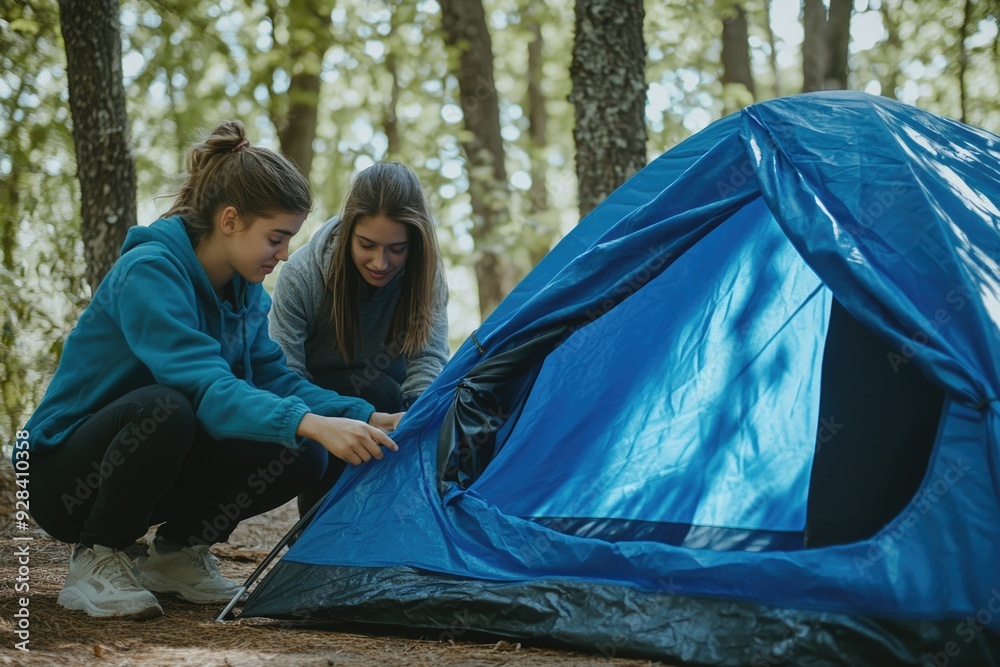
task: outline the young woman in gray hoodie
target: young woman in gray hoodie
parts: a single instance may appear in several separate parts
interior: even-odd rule
[[[409,167],[397,162],[380,162],[356,174],[340,215],[328,220],[304,247],[295,252],[283,266],[275,286],[269,320],[269,334],[284,350],[288,366],[315,384],[347,396],[362,397],[381,412],[394,413],[408,408],[439,374],[448,359],[447,283],[442,268],[433,222],[419,179]],[[299,514],[303,514],[333,486],[345,466],[332,456],[325,477],[318,485],[299,496]]]

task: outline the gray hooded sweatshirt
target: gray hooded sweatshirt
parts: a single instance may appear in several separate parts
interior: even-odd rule
[[[408,407],[428,387],[441,371],[449,356],[447,306],[448,292],[443,270],[439,267],[435,284],[431,326],[427,347],[408,357],[400,356],[401,343],[387,340],[401,290],[403,271],[399,272],[388,284],[373,291],[363,289],[358,298],[363,347],[348,366],[340,352],[329,325],[332,304],[326,285],[332,258],[334,241],[339,229],[339,215],[323,224],[306,245],[297,250],[281,268],[275,287],[269,318],[269,334],[284,350],[288,367],[320,386],[324,386],[324,377],[350,369],[358,369],[360,382],[376,371],[384,373],[400,384],[404,403]]]

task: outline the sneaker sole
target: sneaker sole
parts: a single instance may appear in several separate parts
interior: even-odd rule
[[[69,610],[82,611],[93,617],[102,618],[128,618],[134,620],[147,620],[159,617],[163,614],[163,610],[155,600],[151,605],[135,605],[129,608],[121,609],[108,609],[96,606],[82,593],[73,588],[62,590],[57,599],[58,604]]]
[[[225,604],[231,601],[237,591],[225,595],[221,594],[216,595],[177,586],[175,582],[160,580],[155,576],[143,571],[138,579],[144,588],[155,593],[173,595],[193,604]],[[244,591],[241,601],[246,599],[247,595]]]

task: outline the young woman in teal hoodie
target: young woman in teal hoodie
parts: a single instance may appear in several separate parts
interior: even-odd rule
[[[449,358],[447,304],[448,295],[433,222],[419,179],[411,169],[399,162],[380,162],[356,174],[340,215],[326,222],[302,249],[293,254],[278,276],[270,318],[270,334],[283,348],[290,368],[319,385],[342,394],[364,398],[380,410],[391,413],[407,409],[436,378]],[[331,458],[324,480],[299,496],[299,510],[302,515],[330,489],[343,469],[342,461]]]
[[[240,587],[220,575],[208,546],[226,540],[240,521],[278,507],[322,478],[329,455],[355,465],[382,458],[382,448],[397,449],[389,435],[402,415],[378,412],[365,400],[345,397],[313,385],[287,367],[281,349],[267,334],[270,300],[260,283],[287,256],[289,239],[297,233],[312,205],[308,185],[292,162],[271,150],[249,146],[242,123],[226,122],[188,152],[188,179],[165,218],[129,231],[120,256],[67,338],[59,366],[45,395],[19,437],[14,459],[30,457],[32,517],[50,535],[75,546],[59,604],[97,616],[153,617],[163,613],[153,593],[169,593],[197,603],[227,603]],[[134,563],[124,551],[156,523],[158,531],[145,557]]]

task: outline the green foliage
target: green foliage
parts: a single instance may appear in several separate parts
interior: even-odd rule
[[[648,148],[650,157],[654,157],[722,115],[721,83],[721,56],[722,10],[711,3],[692,0],[668,3],[646,3],[645,38],[647,49],[647,79],[649,86],[647,97]]]
[[[870,0],[861,15],[865,21],[883,27],[883,35],[872,47],[854,52],[851,61],[853,87],[891,96],[925,109],[957,119],[961,118],[959,76],[962,58],[966,58],[965,80],[967,109],[965,123],[1000,133],[1000,57],[997,23],[1000,18],[1000,3],[995,0],[970,0],[971,20],[965,42],[960,39],[965,2],[894,0]],[[890,79],[896,83],[890,90],[886,84]]]
[[[278,148],[277,129],[288,109],[288,82],[299,67],[318,67],[323,81],[311,179],[317,204],[295,246],[339,209],[353,173],[382,158],[403,160],[415,169],[429,192],[452,288],[452,334],[456,345],[478,324],[468,184],[460,144],[463,105],[477,100],[460,100],[440,34],[440,12],[435,0],[121,0],[123,68],[138,177],[139,224],[147,224],[168,207],[181,175],[185,148],[222,120],[237,117],[245,122],[255,143]],[[65,336],[90,295],[84,281],[65,64],[56,0],[0,1],[0,255],[0,293],[4,304],[0,350],[0,426],[5,436],[33,408],[55,366]],[[484,0],[495,53],[495,88],[482,95],[498,95],[510,186],[510,221],[495,233],[499,250],[525,274],[543,251],[576,223],[576,192],[569,62],[572,51],[574,0]],[[857,0],[852,28],[850,87],[891,95],[937,113],[959,117],[959,73],[965,60],[966,122],[1000,132],[998,0],[972,0],[970,30],[962,42],[963,1]],[[736,0],[646,2],[648,156],[652,158],[719,117],[724,107],[750,102],[742,93],[725,91],[719,83],[722,21]],[[801,89],[801,35],[794,31],[799,4],[788,0],[745,0],[757,99]],[[532,21],[541,25],[545,61],[541,80],[548,116],[546,143],[537,147],[530,141],[526,94]],[[309,16],[319,8],[330,13],[331,46],[321,56],[303,51],[311,42]],[[544,172],[546,197],[531,194],[531,178]],[[766,17],[771,16],[776,52],[772,55]]]
[[[496,233],[507,242],[500,251],[512,258],[519,276],[525,275],[535,263],[534,257],[541,256],[578,221],[572,132],[574,112],[570,102],[571,82],[568,75],[572,51],[572,32],[566,29],[574,23],[574,6],[571,0],[543,3],[526,0],[508,0],[504,2],[486,3],[493,32],[495,78],[500,100],[502,135],[505,139],[506,163],[511,192],[511,215],[506,227]],[[541,28],[544,64],[540,81],[548,117],[545,144],[539,148],[530,141],[527,102],[528,68],[527,44],[533,38],[530,25],[535,21]],[[544,201],[532,201],[532,166],[541,162],[545,175]]]
[[[0,58],[3,73],[0,77],[0,207],[0,297],[4,303],[0,336],[0,437],[6,444],[40,397],[61,351],[61,342],[90,294],[83,277],[82,246],[79,236],[76,201],[77,196],[61,36],[58,32],[58,8],[55,1],[35,0],[27,4],[3,2],[0,23]]]

